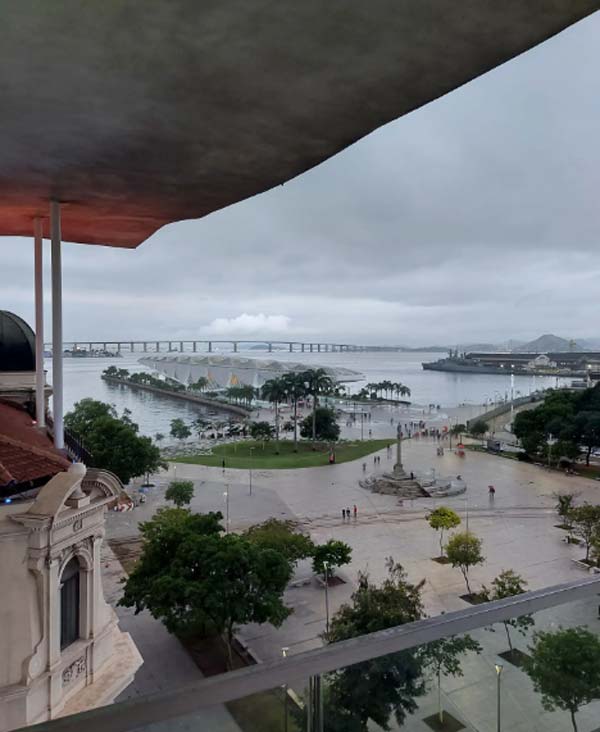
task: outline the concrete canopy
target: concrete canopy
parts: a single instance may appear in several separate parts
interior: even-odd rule
[[[550,37],[600,7],[600,0],[304,0],[87,0],[0,0],[0,235],[31,235],[33,216],[47,216],[49,199],[63,201],[62,226],[64,240],[135,248],[163,224],[186,218],[197,218],[282,183],[315,166],[378,127],[442,95]]]

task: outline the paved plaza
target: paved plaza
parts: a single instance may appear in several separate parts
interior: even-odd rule
[[[385,577],[385,558],[391,556],[405,567],[411,581],[426,580],[423,594],[427,613],[431,615],[466,607],[459,596],[466,591],[460,570],[434,562],[431,558],[439,554],[438,534],[425,523],[425,513],[437,504],[454,507],[470,530],[482,539],[486,563],[470,572],[473,589],[489,583],[503,569],[514,569],[528,581],[530,590],[572,580],[586,573],[570,559],[582,557],[582,548],[562,542],[564,533],[556,528],[555,493],[568,491],[580,493],[580,501],[600,502],[600,483],[483,453],[467,452],[464,458],[447,449],[442,457],[436,456],[437,441],[422,438],[403,441],[403,466],[420,474],[433,470],[440,476],[462,476],[468,487],[465,495],[434,500],[424,498],[400,503],[396,496],[373,494],[359,487],[365,461],[368,474],[374,471],[373,457],[339,465],[293,470],[253,471],[251,496],[249,471],[220,469],[188,464],[171,464],[168,472],[157,478],[155,487],[148,490],[147,502],[129,513],[111,514],[107,523],[108,537],[122,538],[135,535],[139,521],[148,519],[164,503],[164,488],[173,477],[194,480],[193,511],[219,510],[226,515],[225,492],[229,495],[229,528],[234,532],[270,517],[295,519],[318,543],[335,537],[349,543],[353,550],[352,562],[338,572],[347,582],[328,590],[331,614],[351,595],[359,571],[368,571],[375,582]],[[261,660],[279,657],[284,645],[294,654],[320,645],[325,625],[325,593],[312,578],[309,562],[299,564],[294,583],[286,592],[286,601],[295,611],[281,627],[248,625],[239,634]],[[495,664],[498,652],[507,649],[504,629],[500,633],[479,632],[486,652],[465,662],[465,678],[444,680],[445,707],[472,725],[469,729],[490,732],[495,729]],[[506,663],[503,693],[508,700],[506,729],[522,732],[533,730],[552,732],[570,729],[567,715],[545,713],[525,674]],[[539,621],[543,624],[583,622],[600,631],[597,604],[588,602],[546,613]],[[435,711],[435,693],[420,701],[421,710],[403,728],[418,731],[428,729],[421,718]],[[581,715],[581,730],[587,732],[600,726],[599,705],[591,705]],[[390,471],[394,460],[382,449],[378,471]],[[344,522],[341,509],[357,505],[358,519]],[[375,437],[392,435],[394,427],[379,420]],[[515,634],[515,644],[525,650],[529,641]],[[490,483],[497,489],[493,501],[487,493]],[[593,714],[599,715],[594,727]]]

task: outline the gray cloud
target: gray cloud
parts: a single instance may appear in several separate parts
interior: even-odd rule
[[[64,246],[65,338],[201,337],[221,326],[225,335],[257,335],[262,324],[266,335],[291,334],[359,342],[422,343],[533,337],[548,330],[567,336],[596,336],[599,223],[600,158],[597,132],[599,120],[600,18],[597,14],[530,52],[420,110],[385,127],[319,167],[279,188],[198,221],[181,222],[165,228],[135,251],[72,245]],[[0,243],[3,255],[2,305],[32,320],[32,252],[29,240],[8,238]]]

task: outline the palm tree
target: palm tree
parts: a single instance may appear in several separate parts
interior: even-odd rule
[[[288,373],[281,378],[287,393],[288,398],[291,399],[293,405],[294,441],[294,452],[298,451],[297,442],[297,408],[298,400],[306,396],[305,380],[303,374],[295,373]]]
[[[331,392],[333,388],[333,380],[322,367],[315,369],[311,369],[303,373],[302,376],[304,378],[307,391],[313,398],[312,433],[312,449],[316,450],[316,412],[318,405],[318,398],[320,394],[326,394]]]
[[[189,389],[196,391],[196,390],[202,392],[209,384],[208,378],[201,376],[194,382],[189,385]]]
[[[286,399],[288,394],[287,387],[283,378],[273,378],[264,383],[261,390],[261,397],[274,404],[275,412],[275,426],[276,454],[279,454],[279,404]]]

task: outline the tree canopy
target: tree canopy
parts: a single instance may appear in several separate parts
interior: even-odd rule
[[[466,585],[468,594],[472,594],[469,579],[469,571],[471,567],[479,564],[483,564],[484,560],[482,553],[482,544],[481,540],[470,532],[466,532],[453,535],[446,545],[446,551],[448,559],[453,567],[458,567],[462,572]]]
[[[189,438],[192,434],[191,430],[185,423],[181,418],[175,418],[171,420],[170,427],[170,433],[172,437],[183,440]]]
[[[503,599],[519,595],[527,591],[527,582],[518,574],[511,570],[503,570],[492,582],[492,589],[484,588],[482,593],[487,601],[491,601]],[[522,635],[526,635],[528,629],[532,627],[535,623],[534,619],[532,615],[523,615],[503,622],[509,646],[511,652],[513,647],[509,628],[514,628]]]
[[[173,502],[176,506],[181,507],[190,504],[194,493],[194,485],[192,480],[172,480],[165,493],[165,498]]]
[[[329,576],[331,576],[335,573],[335,569],[349,563],[351,560],[352,550],[350,546],[344,542],[339,540],[332,539],[324,543],[314,547],[313,556],[313,572],[325,575],[326,562]]]
[[[280,625],[291,611],[283,602],[283,593],[292,574],[292,567],[286,557],[270,548],[264,548],[240,535],[223,533],[221,513],[195,514],[180,508],[160,509],[153,518],[140,526],[143,539],[142,555],[126,583],[121,605],[135,608],[137,613],[147,608],[155,618],[162,620],[169,631],[180,634],[213,632],[225,635],[231,665],[231,650],[235,626],[251,622]]]
[[[317,429],[319,396],[333,393],[334,387],[334,381],[323,368],[315,368],[302,372],[300,376],[303,379],[307,395],[313,396],[313,406],[310,431],[312,436],[313,448],[315,450],[315,443],[317,439],[330,440],[337,440],[339,433],[339,426],[335,437],[318,437],[319,430]],[[330,434],[334,433],[335,429],[332,425],[331,418],[321,413],[321,435],[326,432]],[[306,420],[302,423],[301,434],[304,437],[308,437],[309,433],[305,433],[304,427]],[[335,424],[335,415],[333,421]]]
[[[340,427],[337,422],[334,410],[326,407],[317,407],[313,414],[308,416],[301,422],[300,429],[300,433],[303,438],[309,438],[313,436],[313,424],[315,429],[314,434],[316,440],[327,442],[333,442],[338,440],[340,433]]]
[[[267,421],[254,421],[250,423],[250,434],[253,439],[258,440],[263,440],[268,441],[273,437],[274,431],[272,425]]]
[[[315,547],[309,536],[297,530],[293,521],[271,518],[261,524],[253,525],[244,532],[243,536],[251,542],[263,548],[269,548],[286,557],[290,563],[295,564],[300,560],[313,555]]]
[[[600,639],[597,634],[583,627],[574,628],[561,628],[555,631],[541,632],[535,634],[530,658],[527,662],[525,668],[533,682],[536,691],[542,694],[542,704],[546,710],[551,711],[557,708],[569,712],[574,732],[578,731],[576,715],[580,707],[600,698]]]
[[[65,426],[80,438],[91,455],[91,467],[106,469],[116,474],[125,485],[133,478],[148,473],[155,472],[164,465],[161,459],[159,449],[149,437],[138,435],[138,425],[131,421],[130,414],[126,411],[120,418],[113,406],[90,398],[86,398],[76,403],[72,411],[65,415]]]
[[[415,699],[426,693],[425,660],[417,648],[342,668],[328,676],[325,698],[325,717],[328,721],[328,729],[336,731],[368,732],[370,720],[384,730],[391,730],[390,719],[393,715],[400,727],[406,716],[418,709]],[[350,603],[343,605],[331,620],[328,642],[336,642],[418,620],[424,616],[421,595],[422,583],[416,585],[409,582],[401,565],[394,563],[391,557],[388,561],[388,576],[380,586],[374,585],[366,573],[359,574],[357,588],[352,595]]]
[[[572,532],[584,541],[586,552],[585,560],[589,561],[590,548],[596,536],[600,531],[600,505],[592,505],[585,502],[583,505],[572,507],[568,513],[568,518],[570,522]]]
[[[469,431],[472,436],[476,438],[482,438],[489,430],[489,425],[483,420],[480,419],[475,421],[469,425]]]
[[[553,390],[546,395],[543,403],[534,409],[524,411],[517,414],[514,421],[513,431],[530,457],[548,455],[548,439],[553,438],[560,443],[552,447],[552,453],[557,460],[563,455],[573,457],[579,454],[579,447],[586,449],[586,461],[588,465],[592,450],[600,446],[600,385],[578,392],[566,390]]]
[[[440,531],[440,548],[441,556],[444,556],[444,545],[443,541],[444,535],[444,531],[455,528],[460,525],[461,520],[458,514],[453,510],[446,506],[439,506],[428,513],[426,519],[431,527],[437,531]]]

